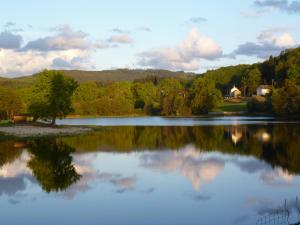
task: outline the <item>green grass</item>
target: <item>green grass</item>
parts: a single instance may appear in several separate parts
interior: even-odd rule
[[[12,124],[13,123],[9,120],[0,120],[0,126],[8,126]]]
[[[223,103],[214,110],[214,112],[243,112],[247,111],[247,104],[246,102],[242,102],[238,103],[228,102],[224,101]]]

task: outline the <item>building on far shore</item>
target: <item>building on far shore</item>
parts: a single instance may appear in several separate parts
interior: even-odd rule
[[[241,92],[234,84],[234,86],[230,91],[230,97],[236,98],[241,96]]]
[[[12,119],[14,123],[24,123],[28,122],[28,121],[31,116],[32,115],[26,114],[15,114]]]
[[[267,96],[265,95],[270,94],[271,90],[271,86],[269,85],[260,85],[256,90],[256,94],[259,96]]]

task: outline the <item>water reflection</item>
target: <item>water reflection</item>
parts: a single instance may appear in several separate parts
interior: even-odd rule
[[[47,138],[49,139],[42,139],[31,141],[29,145],[30,146],[29,151],[32,155],[32,156],[28,163],[28,167],[31,169],[32,173],[37,180],[41,185],[44,190],[48,192],[55,191],[61,191],[66,189],[78,180],[79,180],[80,176],[76,171],[74,166],[72,163],[72,158],[71,153],[75,152],[75,148],[73,148],[63,142]]]
[[[37,180],[43,189],[47,192],[55,191],[56,192],[65,190],[71,185],[80,179],[80,176],[75,169],[72,160],[71,154],[75,152],[75,148],[71,147],[67,144],[59,140],[56,140],[52,138],[43,138],[38,140],[22,141],[12,141],[1,143],[1,164],[0,174],[1,178],[0,182],[5,183],[0,186],[4,189],[10,185],[13,185],[17,188],[11,188],[9,192],[13,193],[25,187],[25,178],[31,178],[31,174]],[[25,147],[26,145],[27,151],[23,151],[19,148]],[[5,192],[7,191],[3,190],[1,191]]]
[[[150,153],[142,154],[141,159],[142,160],[141,165],[146,168],[161,171],[174,172],[178,171],[181,175],[187,178],[192,184],[195,190],[199,191],[202,183],[212,181],[219,174],[224,170],[225,162],[222,158],[212,157],[206,158],[198,151],[192,146],[190,146],[178,152],[167,151],[160,153],[156,152],[154,153]]]
[[[174,127],[109,127],[91,134],[72,137],[63,138],[63,141],[76,148],[78,152],[91,152],[98,151],[121,152],[127,152],[145,150],[155,151],[160,150],[177,150],[186,148],[189,145],[194,145],[197,151],[202,152],[207,152],[218,151],[225,154],[252,156],[260,160],[263,160],[273,167],[279,166],[291,173],[300,174],[300,153],[298,150],[300,143],[299,135],[300,131],[300,126],[296,124],[271,124],[267,125],[230,126]]]
[[[105,127],[93,133],[71,137],[0,141],[0,203],[0,207],[9,212],[15,211],[20,217],[28,220],[21,224],[31,224],[30,216],[20,215],[26,209],[26,204],[32,205],[34,211],[52,204],[51,213],[57,213],[58,217],[45,216],[47,224],[75,224],[68,221],[71,216],[80,224],[99,224],[98,212],[102,212],[100,221],[104,224],[159,224],[162,220],[169,224],[213,224],[253,224],[260,215],[271,211],[285,199],[296,196],[300,186],[300,164],[299,139],[300,127],[296,124],[267,124],[259,125],[180,127]],[[20,224],[7,216],[3,224]],[[83,218],[78,212],[78,208],[87,216]],[[65,208],[64,213],[60,212],[58,205]],[[61,221],[55,218],[65,217],[65,220]],[[135,213],[144,216],[136,218]],[[218,217],[210,216],[217,213]]]

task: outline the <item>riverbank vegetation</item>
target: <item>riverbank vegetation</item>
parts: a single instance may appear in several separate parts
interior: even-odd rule
[[[28,77],[13,79],[0,79],[0,119],[9,119],[15,113],[30,113],[37,117],[46,117],[50,118],[63,117],[69,114],[85,116],[91,115],[106,116],[139,115],[184,116],[207,114],[212,111],[230,110],[236,112],[247,110],[252,113],[293,114],[300,115],[300,48],[283,51],[278,57],[271,57],[264,62],[251,65],[245,65],[231,66],[209,71],[203,74],[196,74],[158,70],[123,70],[96,72],[72,71],[52,71],[51,73],[65,74],[52,83],[44,82],[42,76],[45,72]],[[231,103],[223,100],[233,86],[239,87],[242,94],[242,103]],[[271,86],[270,94],[263,96],[256,96],[256,88],[261,84]],[[67,89],[63,88],[69,85]],[[248,103],[246,109],[246,100]]]

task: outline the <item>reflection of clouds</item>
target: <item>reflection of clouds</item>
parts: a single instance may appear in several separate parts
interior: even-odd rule
[[[74,154],[73,157],[74,166],[77,172],[81,175],[81,179],[77,182],[69,187],[63,194],[65,196],[71,199],[78,193],[83,193],[89,191],[91,187],[91,183],[98,182],[107,182],[112,184],[119,189],[116,192],[121,193],[133,189],[136,181],[136,177],[121,177],[121,174],[117,173],[104,172],[100,172],[94,165],[94,161],[98,154]]]
[[[294,176],[290,174],[287,170],[283,170],[282,168],[278,167],[273,168],[268,164],[262,161],[258,161],[257,159],[251,158],[246,158],[248,159],[238,160],[240,159],[235,159],[230,162],[232,162],[240,168],[240,170],[251,174],[254,173],[259,173],[260,175],[260,179],[265,183],[263,184],[269,185],[275,187],[286,186],[284,187],[293,185]]]
[[[9,178],[0,178],[0,196],[4,194],[7,195],[11,196],[18,192],[19,191],[24,191],[26,188],[25,177],[23,176],[17,176],[19,177]]]
[[[27,163],[30,159],[30,155],[25,151],[23,151],[19,158],[10,163],[3,165],[0,169],[0,195],[6,194],[4,195],[12,196],[16,194],[16,193],[20,191],[24,191],[26,188],[26,184],[25,179],[32,181],[30,182],[34,182],[34,181],[31,176],[31,172],[27,167]]]
[[[93,166],[93,162],[95,158],[95,154],[74,154],[73,157],[73,164],[75,168],[77,173],[81,174],[81,178],[75,183],[70,186],[70,187],[62,194],[68,198],[72,199],[77,193],[82,193],[87,192],[90,188],[90,183],[95,180],[97,179],[101,180],[104,179],[110,179],[112,176],[112,174],[102,174],[97,171]]]
[[[200,190],[201,184],[205,182],[209,182],[213,180],[220,172],[224,170],[225,163],[224,160],[217,158],[205,158],[192,146],[187,146],[186,148],[178,152],[170,151],[160,152],[146,153],[141,156],[142,164],[144,167],[157,170],[169,172],[173,172],[178,171],[189,180],[190,180],[193,186],[196,190]]]
[[[132,189],[135,183],[136,179],[133,177],[128,177],[124,178],[112,179],[111,182],[118,187],[119,187],[127,189]]]
[[[26,174],[31,174],[31,172],[29,168],[28,169],[27,164],[30,159],[30,155],[25,151],[23,151],[19,158],[12,162],[8,164],[3,165],[0,169],[0,177],[5,178],[11,178]]]
[[[113,184],[120,189],[117,190],[117,193],[122,193],[126,191],[132,190],[134,187],[136,182],[136,178],[134,177],[124,177],[126,178],[122,178],[112,179],[111,182]]]
[[[270,171],[266,170],[265,170],[261,173],[260,177],[265,183],[266,184],[273,186],[288,186],[293,184],[293,181],[294,177],[287,172],[289,171],[285,171],[281,168],[276,168]]]

